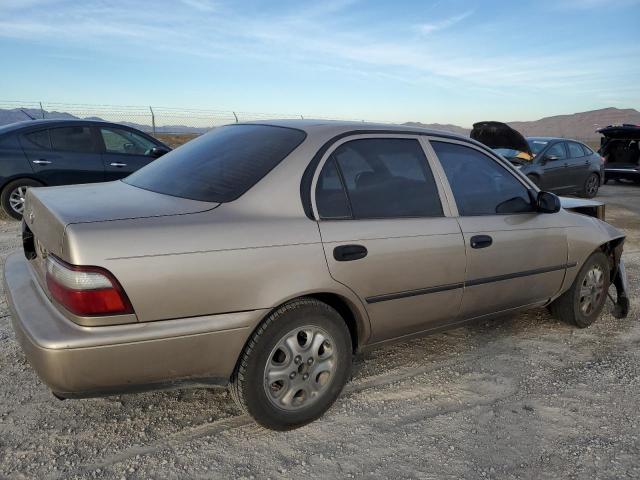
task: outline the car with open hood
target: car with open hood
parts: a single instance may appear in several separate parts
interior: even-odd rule
[[[600,185],[604,179],[604,159],[585,144],[575,140],[553,137],[525,137],[518,131],[501,122],[486,121],[474,124],[470,137],[495,150],[516,166],[521,172],[542,189],[560,194],[575,194],[588,198],[596,196]]]
[[[292,429],[318,418],[331,406],[349,378],[354,354],[380,345],[527,308],[548,306],[558,318],[584,328],[600,317],[611,284],[616,290],[615,316],[626,317],[629,305],[622,253],[625,235],[605,221],[601,203],[574,199],[563,207],[557,196],[539,189],[490,148],[471,139],[447,133],[403,126],[303,120],[228,125],[217,129],[183,145],[125,179],[106,183],[30,189],[27,194],[22,237],[23,251],[9,255],[3,272],[16,336],[33,368],[59,398],[95,396],[188,384],[229,386],[236,403],[266,428]]]
[[[601,134],[601,146],[599,152],[606,160],[605,169],[605,180],[625,180],[640,183],[640,126],[628,124],[614,125],[599,129],[597,132]]]

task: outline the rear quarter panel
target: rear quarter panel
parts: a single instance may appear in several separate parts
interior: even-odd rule
[[[307,294],[325,292],[338,294],[358,309],[358,317],[367,318],[361,302],[351,291],[330,277],[316,222],[300,216],[269,216],[249,214],[231,203],[206,212],[168,217],[69,225],[65,238],[72,263],[103,266],[112,272],[121,283],[131,301],[140,322],[261,309],[271,309],[293,298]]]

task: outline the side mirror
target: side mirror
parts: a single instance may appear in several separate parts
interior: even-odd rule
[[[153,147],[146,153],[150,156],[154,158],[158,158],[165,154],[169,152],[169,150],[163,147]]]
[[[545,155],[543,159],[544,161],[544,163],[549,162],[555,161],[559,160],[559,157],[555,155]]]
[[[543,191],[540,191],[537,196],[536,203],[536,208],[538,212],[543,213],[556,213],[560,211],[561,205],[559,197],[552,193]]]

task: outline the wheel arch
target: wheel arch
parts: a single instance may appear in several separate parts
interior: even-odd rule
[[[0,183],[0,192],[4,191],[4,190],[8,184],[18,180],[26,179],[34,181],[40,183],[43,187],[48,185],[36,176],[32,174],[20,174],[9,177],[4,177]]]
[[[335,309],[344,321],[348,329],[350,334],[353,352],[355,353],[363,347],[370,335],[370,330],[368,317],[362,307],[357,306],[352,299],[338,293],[330,291],[313,291],[287,298],[268,310],[256,324],[248,336],[242,351],[244,350],[256,331],[261,327],[268,317],[283,306],[294,301],[302,299],[314,299],[330,306]]]

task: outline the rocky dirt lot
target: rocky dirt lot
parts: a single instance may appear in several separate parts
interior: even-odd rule
[[[378,350],[358,360],[353,380],[334,407],[319,421],[295,431],[280,434],[259,428],[237,410],[225,390],[181,390],[86,400],[57,401],[34,374],[15,341],[3,293],[0,306],[0,478],[355,478],[626,478],[640,478],[640,336],[638,288],[640,281],[640,187],[615,185],[603,187],[602,196],[610,205],[607,217],[630,235],[625,252],[633,302],[630,318],[618,321],[608,313],[592,327],[582,330],[557,322],[543,309],[482,323]],[[3,221],[0,225],[0,256],[19,247],[18,224]]]

